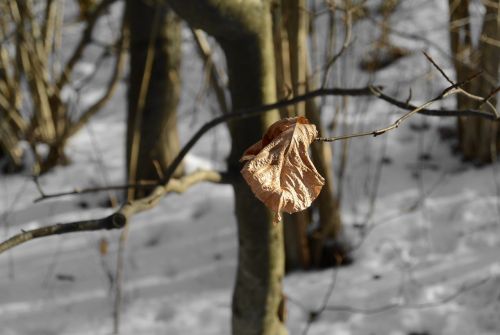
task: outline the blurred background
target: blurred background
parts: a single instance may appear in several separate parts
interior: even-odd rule
[[[499,0],[264,0],[246,1],[224,0],[1,0],[0,11],[0,240],[25,231],[59,223],[99,219],[150,196],[155,186],[163,183],[174,159],[199,128],[216,117],[231,119],[206,131],[173,172],[173,182],[198,181],[182,192],[168,192],[156,203],[131,218],[123,230],[101,230],[43,237],[0,253],[0,334],[289,334],[492,335],[500,333],[500,178],[497,161],[500,133],[495,119],[499,92],[500,10]],[[306,116],[324,138],[369,132],[389,126],[409,110],[435,99],[428,108],[453,112],[443,116],[415,115],[387,134],[312,144],[309,156],[327,184],[309,209],[283,217],[283,223],[272,225],[273,214],[257,200],[241,178],[239,160],[245,149],[259,140],[271,124],[282,117]],[[328,93],[248,118],[230,118],[233,113],[300,96],[326,88],[358,89],[366,93]],[[377,98],[372,86],[401,104]],[[445,88],[461,88],[444,97]],[[473,111],[457,118],[458,111]]]

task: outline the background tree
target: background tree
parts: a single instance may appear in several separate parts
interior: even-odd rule
[[[319,226],[315,229],[311,229],[311,210],[300,212],[293,215],[285,215],[284,220],[286,263],[288,269],[301,268],[331,264],[335,257],[334,253],[344,253],[339,250],[325,250],[325,241],[336,241],[341,232],[341,223],[337,200],[334,195],[332,158],[331,147],[326,143],[318,142],[313,144],[311,148],[313,161],[319,172],[325,179],[325,185],[315,205],[319,215]],[[273,25],[275,52],[277,71],[276,77],[278,96],[284,99],[289,89],[292,96],[298,96],[318,87],[314,76],[311,76],[309,32],[312,25],[308,9],[309,3],[305,0],[284,0],[275,4],[273,11]],[[315,124],[322,133],[322,124],[316,100],[310,100],[281,110],[282,117],[305,116]]]
[[[35,172],[43,172],[58,164],[65,163],[64,149],[70,137],[77,133],[86,123],[93,116],[100,110],[116,91],[124,66],[124,52],[126,39],[122,38],[123,24],[119,29],[118,39],[109,45],[100,45],[102,51],[95,63],[100,64],[111,55],[116,55],[114,65],[109,72],[108,82],[101,96],[84,110],[74,113],[72,107],[75,103],[75,99],[68,98],[68,91],[77,97],[81,89],[93,79],[94,73],[74,83],[74,71],[89,46],[94,45],[94,30],[100,20],[115,0],[104,0],[89,11],[81,34],[76,44],[68,56],[61,53],[61,45],[65,15],[64,7],[60,1],[49,0],[43,3],[36,3],[32,1],[22,1],[8,0],[0,3],[0,130],[0,150],[8,157],[15,170],[21,167],[24,147],[20,146],[21,141],[27,141],[36,159]],[[40,145],[46,146],[48,153],[42,154],[38,149]]]
[[[161,179],[161,172],[165,170],[179,151],[179,142],[177,124],[177,109],[180,93],[181,23],[179,18],[164,4],[155,4],[142,1],[130,0],[126,2],[130,31],[130,72],[128,94],[127,138],[127,165],[128,179],[130,183],[138,183],[145,180],[156,180]],[[139,191],[136,195],[132,188],[129,192],[129,198],[145,195],[143,191]],[[183,171],[179,167],[176,176]]]
[[[474,74],[482,71],[479,78],[464,85],[465,89],[474,94],[487,97],[491,94],[494,88],[498,86],[500,57],[500,0],[484,1],[485,11],[478,41],[474,41],[471,26],[471,15],[469,11],[469,1],[449,0],[449,20],[450,42],[454,65],[456,72],[457,82],[463,82]],[[461,116],[458,120],[459,140],[459,147],[465,159],[473,160],[479,163],[491,162],[500,150],[500,134],[497,121],[480,120]],[[471,99],[462,95],[457,95],[457,105],[459,109],[476,108],[488,109],[488,105]],[[497,105],[494,96],[490,101],[493,105]]]
[[[286,2],[282,9],[287,18],[278,32],[286,32],[286,38],[281,39],[288,51],[276,56],[272,44],[273,30],[269,1],[240,2],[227,0],[181,1],[170,0],[172,7],[195,28],[203,28],[217,39],[226,55],[233,110],[240,111],[229,125],[232,143],[228,166],[232,178],[239,239],[238,268],[233,300],[233,334],[285,334],[282,290],[283,264],[283,237],[281,225],[272,227],[272,215],[253,195],[238,173],[241,167],[239,159],[243,151],[261,137],[263,132],[277,117],[277,110],[242,121],[248,111],[277,100],[276,83],[275,62],[286,59],[289,65],[281,70],[282,82],[287,75],[294,98],[267,109],[288,105],[295,105],[289,115],[306,115],[316,124],[321,124],[314,103],[304,105],[305,95],[314,83],[309,82],[308,56],[304,49],[307,44],[307,20],[302,17],[306,5],[305,1]],[[114,213],[104,218],[56,225],[25,231],[0,245],[0,252],[33,238],[76,231],[123,228],[131,216],[154,206],[162,196],[173,189],[182,190],[194,183],[188,176],[178,180],[169,180],[181,159],[165,158],[165,166],[161,166],[162,153],[169,154],[175,150],[166,149],[164,145],[176,142],[175,122],[163,126],[165,116],[173,114],[161,112],[165,106],[175,105],[169,111],[175,110],[178,97],[174,94],[161,99],[150,94],[150,89],[157,90],[159,96],[173,87],[164,83],[165,77],[177,79],[172,73],[178,70],[178,58],[170,67],[168,59],[176,52],[165,52],[174,42],[179,35],[169,39],[168,32],[179,30],[169,25],[167,8],[158,3],[138,3],[130,0],[127,4],[135,58],[131,60],[131,83],[129,91],[128,167],[129,177],[132,182],[151,178],[160,180],[151,194],[130,194],[130,200]],[[379,135],[394,128],[421,109],[408,103],[395,100],[385,95],[375,86],[356,89],[337,89],[317,91],[311,94],[373,95],[400,107],[413,110],[388,127],[354,136]],[[324,214],[320,213],[325,223],[320,229],[316,251],[322,251],[325,239],[331,236],[336,237],[341,228],[331,183]],[[323,164],[324,174],[331,172],[330,162],[322,151],[329,148],[322,144],[316,152],[317,162]],[[195,143],[207,129],[230,119],[216,118],[202,127],[188,143]],[[173,133],[175,137],[172,141],[168,138],[157,147],[158,137],[147,138],[152,126],[155,134]],[[210,177],[212,181],[220,181],[220,176],[213,172]],[[304,237],[306,225],[302,225],[298,237]],[[444,94],[429,101],[426,105],[443,98]],[[163,74],[154,79],[156,69]],[[186,146],[181,153],[189,151],[190,147]],[[138,172],[143,167],[148,173]],[[145,198],[133,200],[137,195]]]

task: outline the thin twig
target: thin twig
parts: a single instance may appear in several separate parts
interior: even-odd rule
[[[489,95],[484,98],[480,105],[481,106],[485,103],[487,103],[489,99],[490,99],[495,95],[500,92],[500,86],[499,86],[492,90],[492,91]]]
[[[321,87],[325,87],[327,83],[330,72],[332,67],[335,63],[344,53],[350,45],[352,40],[352,13],[354,9],[358,8],[358,5],[345,11],[345,19],[344,17],[345,24],[345,28],[344,40],[340,49],[331,59],[329,59],[324,70],[324,74],[322,82]]]
[[[117,257],[115,274],[114,279],[114,293],[113,316],[113,334],[119,334],[120,330],[121,319],[121,315],[123,296],[123,290],[122,290],[124,278],[124,256],[126,244],[128,237],[130,229],[130,224],[126,223],[119,237]]]
[[[334,305],[326,306],[321,312],[318,310],[310,309],[298,300],[288,296],[288,300],[296,305],[310,316],[303,334],[307,334],[312,322],[316,321],[322,313],[326,311],[333,312],[344,312],[368,315],[378,314],[381,313],[396,309],[405,309],[409,310],[416,309],[422,309],[438,307],[453,301],[462,295],[476,288],[477,288],[491,280],[491,277],[486,277],[470,284],[464,284],[454,292],[438,300],[420,303],[409,303],[403,300],[388,304],[370,308],[364,308],[345,305]],[[311,315],[313,320],[311,323]]]
[[[447,173],[443,173],[437,182],[428,190],[422,192],[420,196],[411,204],[397,213],[392,214],[388,214],[376,220],[378,222],[374,222],[373,217],[363,226],[362,237],[358,242],[348,249],[348,253],[352,253],[360,249],[370,234],[374,232],[380,226],[388,224],[394,220],[395,220],[418,209],[423,203],[433,192],[437,190],[440,185],[446,180]]]
[[[213,59],[213,53],[207,40],[203,32],[199,30],[191,28],[191,32],[197,47],[198,54],[204,63],[206,68],[208,72],[209,82],[216,96],[217,101],[223,115],[224,114],[228,114],[230,111],[227,100],[225,94],[225,90],[220,69],[218,69]]]
[[[362,88],[331,88],[329,89],[321,88],[293,98],[280,101],[275,103],[254,108],[250,108],[216,117],[201,127],[184,146],[172,163],[166,170],[162,179],[157,184],[165,184],[171,178],[173,173],[189,151],[206,132],[212,128],[222,123],[235,119],[243,119],[259,115],[265,112],[295,104],[310,99],[320,96],[328,95],[341,96],[368,96],[372,95],[389,103],[403,109],[410,109],[410,112],[406,114],[389,127],[369,132],[359,134],[330,138],[319,138],[316,140],[325,141],[333,141],[356,137],[367,136],[371,135],[376,136],[381,134],[389,128],[395,128],[408,117],[413,114],[418,113],[431,116],[471,116],[480,117],[492,120],[496,119],[495,115],[483,111],[475,110],[446,110],[426,109],[425,107],[441,97],[442,94],[418,108],[407,102],[400,101],[386,95],[382,92],[380,87],[372,86]],[[92,188],[58,193],[42,196],[36,199],[35,202],[56,197],[116,189],[127,189],[134,188],[153,187],[149,184],[135,184],[131,184]]]
[[[56,88],[60,90],[64,87],[69,80],[72,72],[75,66],[80,59],[85,49],[92,41],[92,36],[93,32],[98,20],[103,12],[112,4],[117,0],[104,0],[100,2],[87,21],[87,24],[84,30],[81,38],[79,42],[65,66],[60,77],[57,81]]]
[[[39,192],[40,196],[32,201],[36,203],[47,200],[57,198],[68,196],[73,196],[85,194],[117,190],[126,190],[131,188],[145,190],[152,189],[159,185],[159,180],[141,180],[140,183],[133,184],[115,185],[103,186],[84,188],[75,188],[71,191],[67,191],[54,193],[46,193],[40,185],[38,177],[34,177],[34,181]],[[221,184],[228,184],[232,182],[234,178],[228,172],[209,171],[218,174],[222,178],[216,183]],[[161,173],[160,178],[164,178],[163,171],[159,170],[157,172]],[[176,183],[180,180],[178,179],[170,179]]]
[[[380,156],[375,169],[375,174],[373,180],[369,202],[369,208],[366,217],[365,222],[372,218],[375,212],[377,200],[378,200],[378,194],[381,182],[382,171],[384,166],[384,160],[388,144],[388,137],[385,137],[381,147]]]
[[[104,105],[112,98],[117,89],[123,74],[125,67],[126,54],[128,38],[127,36],[127,30],[125,26],[125,18],[123,18],[122,29],[122,35],[118,43],[118,49],[117,47],[118,54],[116,58],[114,67],[105,90],[102,96],[86,110],[84,111],[79,119],[69,127],[64,137],[65,140],[78,132],[97,112],[101,110]]]
[[[375,137],[397,128],[405,121],[415,114],[420,113],[425,114],[421,112],[435,102],[454,94],[462,94],[474,100],[485,101],[494,113],[487,113],[496,119],[497,119],[499,114],[494,106],[488,101],[481,97],[471,94],[460,87],[477,77],[480,74],[476,73],[464,81],[459,83],[454,83],[428,54],[424,53],[427,58],[434,66],[452,85],[442,91],[439,95],[432,99],[417,107],[413,106],[407,102],[402,105],[398,102],[393,104],[406,109],[411,108],[413,109],[399,118],[392,124],[386,127],[372,131],[336,137],[326,138],[316,138],[316,141],[323,141],[330,142],[358,137],[371,136]],[[374,87],[370,87],[373,91],[375,96],[377,94],[382,94],[378,88]],[[378,97],[388,102],[388,97],[383,98],[380,96]]]
[[[34,199],[33,202],[35,203],[50,199],[73,195],[79,195],[89,193],[95,193],[105,191],[122,190],[126,190],[131,188],[138,189],[150,189],[158,185],[158,181],[141,181],[141,183],[136,184],[114,185],[98,187],[94,187],[82,189],[76,188],[71,191],[60,192],[56,193],[49,194],[43,193],[41,189],[37,185],[37,187],[41,194],[38,198]]]
[[[335,255],[336,262],[336,266],[332,270],[332,278],[325,294],[323,297],[322,303],[318,309],[309,311],[309,315],[307,323],[303,331],[302,335],[307,335],[313,323],[320,317],[323,312],[327,309],[329,301],[334,291],[337,282],[338,272],[338,266],[342,263],[341,256]]]
[[[405,121],[415,114],[419,112],[429,106],[433,103],[445,97],[454,93],[458,93],[458,91],[448,91],[448,92],[441,94],[435,98],[425,103],[420,106],[415,108],[402,116],[389,126],[371,131],[355,134],[345,135],[337,137],[324,138],[320,137],[316,138],[316,141],[320,141],[331,142],[339,140],[343,140],[352,138],[368,136],[379,136],[389,131],[393,130],[397,128]]]
[[[45,198],[46,196],[46,195],[43,190],[41,186],[39,181],[39,177],[38,175],[34,175],[33,178],[33,180],[37,189],[40,194],[40,198]],[[36,200],[33,202],[37,202]]]
[[[443,305],[452,301],[463,294],[482,285],[491,280],[491,277],[487,277],[469,285],[464,285],[453,293],[439,300],[422,303],[408,303],[401,301],[373,308],[361,308],[344,305],[326,306],[325,311],[337,312],[342,311],[351,313],[366,314],[364,315],[376,314],[395,309],[420,309],[436,307]]]
[[[382,93],[381,87],[373,86],[369,86],[361,88],[320,88],[292,98],[283,100],[270,104],[257,107],[244,109],[225,115],[219,116],[204,124],[191,138],[180,151],[165,172],[165,180],[169,180],[186,155],[191,149],[206,132],[218,125],[236,119],[243,119],[257,116],[266,112],[296,104],[316,97],[328,95],[335,96],[374,96],[391,104],[406,110],[410,110],[410,113],[405,114],[396,124],[389,127],[396,128],[403,121],[412,115],[417,113],[430,116],[454,117],[461,116],[479,117],[491,120],[497,120],[497,116],[493,113],[473,109],[459,110],[429,109],[426,107],[435,102],[436,98],[418,107],[396,99]],[[356,136],[346,136],[332,140],[355,137],[373,135],[373,131],[363,134],[359,134]],[[387,131],[387,129],[382,129],[377,131],[379,136],[381,131]],[[439,97],[444,97],[443,92]],[[451,94],[449,91],[445,93]]]
[[[130,218],[134,215],[152,208],[156,206],[164,195],[172,192],[179,193],[183,193],[190,187],[200,182],[218,182],[223,179],[218,173],[211,171],[199,171],[176,180],[174,179],[170,180],[168,184],[157,186],[155,188],[149,196],[134,201],[128,202],[112,214],[106,217],[97,219],[79,221],[68,223],[61,223],[30,230],[24,231],[8,239],[0,244],[0,254],[18,245],[34,239],[48,236],[69,233],[87,231],[118,229],[123,228]]]
[[[451,85],[455,85],[455,84],[447,75],[442,68],[437,65],[437,64],[429,54],[424,51],[422,52],[424,55],[428,60],[441,74]]]

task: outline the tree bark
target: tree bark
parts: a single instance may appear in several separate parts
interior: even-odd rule
[[[308,237],[308,233],[311,217],[309,211],[305,211],[289,216],[285,216],[285,244],[287,269],[306,268],[313,266],[333,265],[324,258],[325,250],[325,241],[330,240],[336,240],[342,231],[338,202],[334,195],[332,157],[330,144],[322,142],[316,142],[311,147],[312,158],[319,172],[325,179],[325,184],[314,206],[319,211],[319,228]],[[282,0],[283,21],[287,30],[281,34],[287,40],[281,44],[289,47],[281,49],[288,51],[288,55],[283,54],[283,60],[278,64],[283,64],[283,74],[277,78],[290,78],[290,82],[283,84],[291,87],[294,96],[304,94],[316,84],[309,79],[309,56],[308,51],[309,19],[306,0]],[[292,115],[304,115],[322,131],[322,124],[317,105],[313,99],[307,102],[295,105]],[[279,31],[279,27],[274,27],[275,37]],[[331,255],[330,260],[335,258],[335,255]],[[288,65],[287,69],[284,64]]]
[[[479,42],[477,48],[473,47],[469,20],[468,1],[449,0],[450,16],[450,42],[458,82],[465,80],[473,74],[483,70],[481,76],[464,85],[465,89],[471,93],[482,96],[488,96],[497,83],[500,58],[500,48],[498,44],[500,37],[500,12],[499,7],[500,1],[496,0],[490,1],[485,5],[486,9]],[[463,117],[458,119],[459,139],[459,147],[465,159],[474,161],[481,164],[490,162],[495,159],[500,149],[500,133],[498,129],[498,122],[467,117]],[[457,95],[457,105],[458,109],[478,108],[478,102],[461,95]],[[496,99],[490,99],[491,104],[496,105]],[[486,109],[486,104],[481,107]]]
[[[282,225],[272,226],[272,215],[253,194],[245,182],[241,178],[234,184],[235,200],[235,210],[238,222],[239,247],[238,266],[233,302],[233,334],[279,334],[286,333],[278,312],[282,296],[281,280],[284,272]],[[220,40],[227,57],[229,76],[229,84],[234,108],[239,109],[269,103],[275,100],[273,61],[272,47],[269,42],[270,34],[266,32],[264,36],[247,40],[229,41]],[[243,122],[235,122],[229,125],[232,141],[232,148],[228,163],[231,171],[238,171],[241,167],[238,161],[243,151],[261,137],[265,129],[276,120],[276,115],[269,114],[260,118]]]
[[[239,249],[238,254],[238,266],[232,304],[232,332],[236,335],[279,335],[287,333],[284,324],[283,308],[282,281],[284,270],[283,237],[281,223],[274,227],[272,223],[272,214],[253,194],[241,177],[233,184],[235,199],[235,210],[238,226]],[[223,1],[208,0],[200,1],[171,0],[172,7],[195,28],[201,28],[218,40],[226,56],[233,110],[239,110],[276,101],[274,53],[273,52],[270,10],[268,1],[251,1],[243,2],[227,0]],[[260,139],[267,127],[279,118],[276,111],[255,118],[231,122],[229,126],[232,142],[232,146],[228,161],[229,172],[239,173],[241,167],[239,160],[245,149]]]
[[[334,193],[333,158],[331,148],[329,144],[325,142],[316,142],[311,145],[311,155],[314,163],[318,171],[325,179],[325,184],[318,197],[315,206],[318,210],[319,218],[319,227],[311,235],[310,243],[312,263],[315,267],[336,266],[344,261],[348,253],[346,242],[342,234],[342,224],[339,206],[339,202]],[[312,99],[308,104],[306,115],[312,123],[316,124],[321,134],[322,123],[320,119],[318,107]],[[335,248],[328,250],[325,249],[328,241],[335,242]]]
[[[181,51],[181,39],[180,20],[166,5],[156,6],[143,1],[133,0],[127,0],[129,17],[130,35],[130,76],[128,94],[127,149],[128,174],[130,183],[137,183],[142,180],[156,180],[161,178],[161,174],[175,157],[179,150],[179,144],[176,115],[180,91],[180,78],[179,74]],[[137,191],[137,195],[128,193],[130,198],[145,196],[144,191]],[[152,64],[148,67],[148,57],[152,57]],[[179,168],[177,175],[181,174],[183,168]]]
[[[238,223],[239,249],[237,274],[232,307],[233,312],[232,325],[234,334],[282,334],[286,332],[278,311],[282,298],[281,282],[284,270],[282,225],[272,226],[272,215],[254,195],[241,177],[233,186],[235,194],[235,210]],[[262,22],[261,31],[239,39],[218,38],[227,58],[230,90],[234,110],[270,103],[276,100],[273,51],[271,41],[271,32],[269,12],[264,5],[259,18]],[[238,161],[244,150],[259,139],[270,124],[277,120],[276,114],[270,114],[243,122],[236,121],[229,125],[232,141],[232,147],[228,162],[230,171],[238,171],[241,167]]]
[[[278,76],[277,81],[280,82],[280,77],[289,78],[289,82],[283,84],[291,88],[294,97],[306,93],[308,59],[307,50],[308,14],[305,10],[307,4],[305,0],[283,0],[281,3],[281,9],[284,27],[282,35],[285,40],[281,42],[284,47],[282,50],[282,64],[288,65],[283,69],[284,75]],[[308,228],[311,223],[311,213],[309,209],[290,215],[284,215],[285,254],[286,266],[286,270],[303,269],[311,268],[311,258],[310,247],[307,234]],[[304,102],[295,105],[288,109],[289,114],[288,117],[295,116],[306,116],[306,103]],[[278,52],[279,48],[275,51]]]

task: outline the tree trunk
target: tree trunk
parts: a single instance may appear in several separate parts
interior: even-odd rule
[[[282,302],[282,280],[284,268],[282,224],[273,227],[271,213],[253,194],[241,177],[238,181],[234,184],[236,217],[238,222],[239,249],[238,260],[238,268],[232,306],[233,314],[232,320],[233,334],[267,334],[272,335],[286,333],[283,323],[283,317],[279,315],[279,309]],[[261,31],[239,39],[218,38],[227,58],[230,90],[234,110],[270,103],[276,100],[273,51],[271,41],[270,13],[264,6],[259,18],[262,22]],[[270,124],[277,120],[277,116],[274,112],[255,119],[234,122],[229,125],[232,141],[232,147],[228,162],[230,171],[238,171],[242,168],[238,161],[244,150],[259,139]]]
[[[238,238],[239,242],[238,265],[232,305],[232,332],[236,335],[248,334],[257,335],[281,335],[287,333],[284,324],[282,309],[283,304],[282,281],[284,270],[283,239],[281,223],[274,228],[272,221],[272,214],[253,194],[241,177],[233,185],[235,197],[235,212],[238,224]],[[243,2],[227,0],[223,1],[207,0],[201,1],[171,0],[172,7],[194,27],[203,29],[216,38],[223,49],[226,56],[233,111],[276,101],[274,56],[273,51],[270,10],[268,1],[253,1]],[[259,140],[268,126],[278,119],[278,112],[271,112],[258,117],[242,120],[237,120],[229,124],[232,141],[232,146],[228,162],[230,172],[239,173],[241,166],[239,159],[246,148]]]
[[[312,158],[319,172],[325,179],[325,184],[314,206],[319,211],[319,228],[308,237],[308,232],[311,218],[310,211],[305,211],[289,216],[285,216],[285,245],[287,269],[306,268],[313,266],[317,267],[336,264],[336,255],[330,254],[339,250],[325,250],[326,240],[335,241],[341,233],[341,223],[338,202],[334,195],[332,157],[330,143],[318,142],[311,146]],[[286,31],[281,31],[281,39],[286,41],[280,43],[277,37],[280,27],[274,27],[276,44],[282,52],[282,60],[277,63],[283,67],[282,72],[278,77],[278,83],[286,78],[290,78],[290,83],[281,83],[281,85],[291,87],[294,96],[304,94],[315,85],[309,78],[309,62],[308,47],[309,20],[306,0],[282,0],[282,6],[283,20],[279,20],[279,13],[275,15],[275,25],[282,21],[286,27]],[[317,105],[313,99],[294,106],[294,111],[288,116],[297,115],[304,115],[322,131],[322,125]],[[287,55],[284,51],[288,51]]]
[[[282,225],[272,226],[272,215],[253,194],[245,182],[241,178],[234,184],[235,200],[235,209],[238,222],[239,248],[238,269],[233,301],[233,334],[281,334],[285,332],[278,311],[282,297],[281,283],[284,265],[283,254]],[[270,36],[261,37],[231,41],[220,41],[227,57],[229,76],[229,83],[234,110],[243,108],[256,106],[276,101],[272,63],[272,47],[267,40]],[[275,115],[269,114],[257,119],[235,122],[229,125],[232,141],[232,148],[228,163],[230,171],[236,172],[242,169],[238,161],[243,151],[261,137],[264,130],[276,119]]]
[[[311,235],[310,241],[311,247],[311,258],[315,267],[336,266],[348,261],[349,254],[347,242],[342,234],[342,224],[338,200],[335,195],[334,190],[333,161],[332,152],[329,143],[325,142],[314,142],[311,147],[312,158],[318,171],[325,178],[325,184],[320,193],[316,202],[315,206],[318,210],[319,218],[319,226]],[[323,131],[318,109],[318,107],[312,99],[308,104],[308,111],[307,116],[319,129],[320,133]],[[330,242],[331,248],[327,248],[328,242]]]
[[[498,73],[500,58],[500,49],[498,42],[500,35],[500,17],[499,0],[490,1],[485,5],[486,11],[479,42],[477,48],[474,48],[471,38],[471,29],[469,21],[468,1],[449,0],[450,15],[450,43],[458,82],[465,80],[473,74],[483,70],[481,76],[463,86],[471,93],[484,97],[488,96],[498,82]],[[476,118],[463,117],[458,119],[459,139],[460,149],[465,159],[474,161],[481,164],[490,162],[496,158],[500,148],[500,135],[497,122]],[[457,105],[458,109],[477,108],[487,109],[487,105],[479,106],[478,102],[461,95],[457,95]],[[493,97],[490,101],[495,106],[497,102]]]
[[[181,40],[180,19],[165,5],[159,6],[142,1],[127,0],[129,17],[130,35],[130,74],[128,96],[127,140],[127,151],[128,173],[130,183],[137,183],[143,180],[156,180],[161,178],[161,174],[175,157],[179,150],[179,144],[176,113],[179,100],[180,86],[180,78],[179,74],[181,50]],[[129,192],[129,198],[145,196],[145,191]],[[183,168],[179,168],[177,175],[181,174]]]
[[[282,24],[283,22],[281,49],[277,44],[276,53],[281,50],[282,60],[280,66],[283,66],[282,73],[277,78],[278,84],[290,87],[294,97],[306,93],[307,71],[308,64],[307,55],[308,14],[304,9],[307,5],[305,0],[283,0],[281,4],[281,10],[283,17]],[[286,270],[303,269],[311,268],[311,256],[307,233],[308,228],[311,223],[311,217],[310,208],[292,215],[284,215],[285,254],[286,266]],[[306,103],[302,102],[289,108],[287,117],[296,116],[306,116]],[[280,82],[285,78],[289,78],[289,82]],[[280,29],[276,26],[275,30]],[[281,90],[284,88],[277,88]]]

